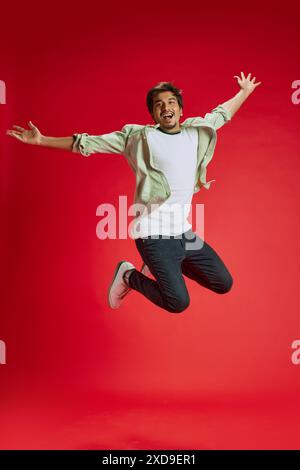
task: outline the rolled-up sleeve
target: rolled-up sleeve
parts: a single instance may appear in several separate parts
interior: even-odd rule
[[[84,156],[88,156],[94,153],[109,153],[120,154],[124,153],[126,147],[126,143],[128,134],[128,128],[130,127],[125,125],[121,130],[105,134],[99,135],[90,135],[86,133],[79,133],[73,134],[73,139],[72,152],[79,153]]]
[[[91,152],[90,153],[87,149],[87,138],[89,137],[87,133],[82,133],[84,134],[73,134],[73,139],[74,139],[72,148],[72,152],[76,153],[80,153],[85,156],[89,156]]]
[[[218,105],[217,107],[213,109],[210,113],[206,113],[204,117],[204,119],[210,123],[215,129],[219,129],[221,127],[226,123],[231,120],[231,113],[225,108],[221,105]]]

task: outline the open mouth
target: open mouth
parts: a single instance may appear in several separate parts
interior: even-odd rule
[[[167,122],[168,122],[172,120],[173,116],[173,114],[169,113],[164,115],[163,114],[162,119]]]

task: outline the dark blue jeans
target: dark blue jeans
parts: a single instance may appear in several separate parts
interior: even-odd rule
[[[149,278],[137,270],[132,271],[129,280],[129,285],[160,307],[170,312],[177,313],[184,311],[189,305],[190,299],[183,275],[195,281],[202,286],[220,294],[226,293],[231,289],[233,282],[232,277],[219,255],[191,229],[181,235],[167,237],[162,235],[151,236],[135,239],[136,246],[143,260],[149,268],[155,280]]]

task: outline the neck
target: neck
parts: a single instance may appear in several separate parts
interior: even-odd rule
[[[164,133],[171,134],[176,134],[181,133],[181,129],[178,129],[174,131],[169,131],[165,129],[164,129],[160,126],[158,127],[157,128],[157,129]]]

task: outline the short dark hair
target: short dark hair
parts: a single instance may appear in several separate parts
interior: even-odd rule
[[[146,101],[147,107],[151,115],[152,115],[153,111],[153,100],[155,96],[161,92],[166,91],[170,91],[174,94],[177,99],[179,105],[183,110],[183,95],[182,97],[183,90],[180,89],[175,86],[174,87],[173,81],[171,82],[160,82],[148,91]]]

